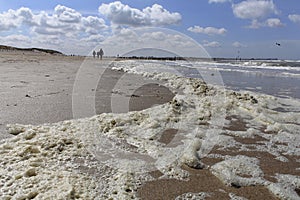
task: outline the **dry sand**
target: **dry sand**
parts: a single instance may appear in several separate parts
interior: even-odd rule
[[[8,136],[5,132],[5,125],[13,123],[28,124],[37,124],[60,121],[72,118],[72,88],[76,73],[84,58],[78,57],[54,56],[40,53],[28,52],[0,52],[0,77],[0,91],[1,95],[0,102],[0,108],[1,112],[0,119],[0,139]]]
[[[143,109],[170,101],[175,95],[165,87],[155,83],[144,84],[141,88],[136,89],[130,81],[127,86],[127,91],[115,91],[114,88],[118,81],[124,74],[124,72],[111,71],[109,66],[115,59],[105,59],[101,60],[90,58],[75,56],[69,56],[53,55],[37,52],[26,52],[18,51],[0,52],[0,53],[0,82],[0,92],[1,96],[0,101],[0,140],[11,136],[9,134],[5,134],[6,124],[12,124],[16,123],[23,124],[34,124],[53,123],[73,118],[72,107],[72,95],[74,82],[78,71],[85,61],[95,67],[91,69],[97,72],[88,72],[94,77],[100,74],[101,78],[96,87],[88,88],[90,95],[95,95],[95,106],[96,114],[111,112],[117,113]],[[124,97],[130,99],[128,109],[123,110],[115,105],[112,111],[111,98],[122,101]],[[127,78],[142,81],[146,81],[142,77],[130,74]],[[94,113],[88,113],[84,113],[81,117],[91,117]]]

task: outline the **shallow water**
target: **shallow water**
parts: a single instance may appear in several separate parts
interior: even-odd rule
[[[226,87],[236,90],[248,90],[262,93],[280,97],[287,97],[300,98],[300,63],[293,61],[257,61],[252,61],[229,63],[214,63],[221,74],[224,81]]]
[[[151,70],[170,72],[170,69],[176,69],[176,72],[186,77],[201,78],[211,76],[213,77],[216,73],[219,73],[223,81],[222,83],[226,88],[236,90],[236,91],[245,90],[257,92],[285,98],[291,97],[300,99],[300,62],[292,61],[251,61],[239,62],[235,61],[231,62],[227,61],[221,62],[209,62],[191,61],[187,60],[187,61],[164,62],[148,61],[144,61],[144,63],[152,63],[156,65],[159,63],[161,67],[155,67]]]
[[[290,77],[273,76],[257,74],[249,74],[242,72],[221,72],[222,77],[227,88],[235,90],[247,90],[267,94],[279,97],[283,97],[286,98],[291,97],[300,99],[300,78]]]

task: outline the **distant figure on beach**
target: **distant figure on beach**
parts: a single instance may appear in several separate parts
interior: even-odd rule
[[[100,59],[101,59],[101,61],[104,54],[104,50],[103,52],[102,47],[99,51]]]
[[[94,49],[93,54],[94,59],[96,55],[96,51]]]

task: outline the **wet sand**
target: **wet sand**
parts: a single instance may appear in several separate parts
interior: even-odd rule
[[[230,199],[229,194],[232,193],[239,196],[249,199],[268,199],[273,200],[278,199],[271,195],[265,187],[261,186],[254,186],[256,187],[249,186],[240,188],[234,187],[227,187],[215,176],[207,169],[198,170],[183,166],[182,168],[190,173],[189,181],[182,181],[174,179],[160,179],[156,181],[151,181],[147,183],[139,190],[139,194],[141,199],[150,200],[156,200],[161,199],[168,200],[172,200],[181,195],[187,193],[199,193],[201,192],[210,193],[210,196],[204,199]]]
[[[254,137],[256,138],[248,138],[234,137],[235,141],[247,146],[253,150],[249,151],[242,150],[241,146],[224,149],[220,146],[215,146],[206,158],[201,158],[201,160],[205,165],[205,169],[194,169],[185,165],[184,164],[181,168],[189,173],[189,180],[166,179],[162,177],[163,174],[158,171],[150,172],[150,175],[154,177],[156,180],[148,182],[139,189],[138,194],[141,199],[161,199],[170,200],[187,193],[205,193],[210,194],[204,199],[230,199],[230,194],[232,194],[249,199],[267,199],[274,200],[278,198],[271,194],[265,186],[248,186],[244,187],[237,185],[226,186],[211,172],[210,167],[215,164],[224,160],[224,159],[219,156],[232,156],[243,155],[259,159],[260,166],[264,174],[264,178],[270,182],[277,183],[276,174],[290,174],[300,176],[299,168],[299,156],[288,156],[288,162],[284,162],[277,160],[275,156],[267,152],[260,151],[256,148],[268,140],[259,136]],[[241,131],[246,130],[247,125],[242,119],[237,116],[228,116],[227,119],[239,119],[237,120],[232,120],[230,124],[223,129],[234,131]],[[174,137],[179,130],[171,129],[162,133],[161,137],[159,141],[166,144],[174,138]],[[299,187],[294,190],[300,195]],[[245,175],[246,178],[249,175]]]

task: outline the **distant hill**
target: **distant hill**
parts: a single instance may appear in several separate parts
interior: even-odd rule
[[[64,54],[58,51],[49,49],[35,48],[20,48],[9,46],[4,45],[0,45],[0,50],[7,50],[12,51],[16,50],[25,51],[38,51],[47,53],[52,54],[58,54],[62,55]]]

